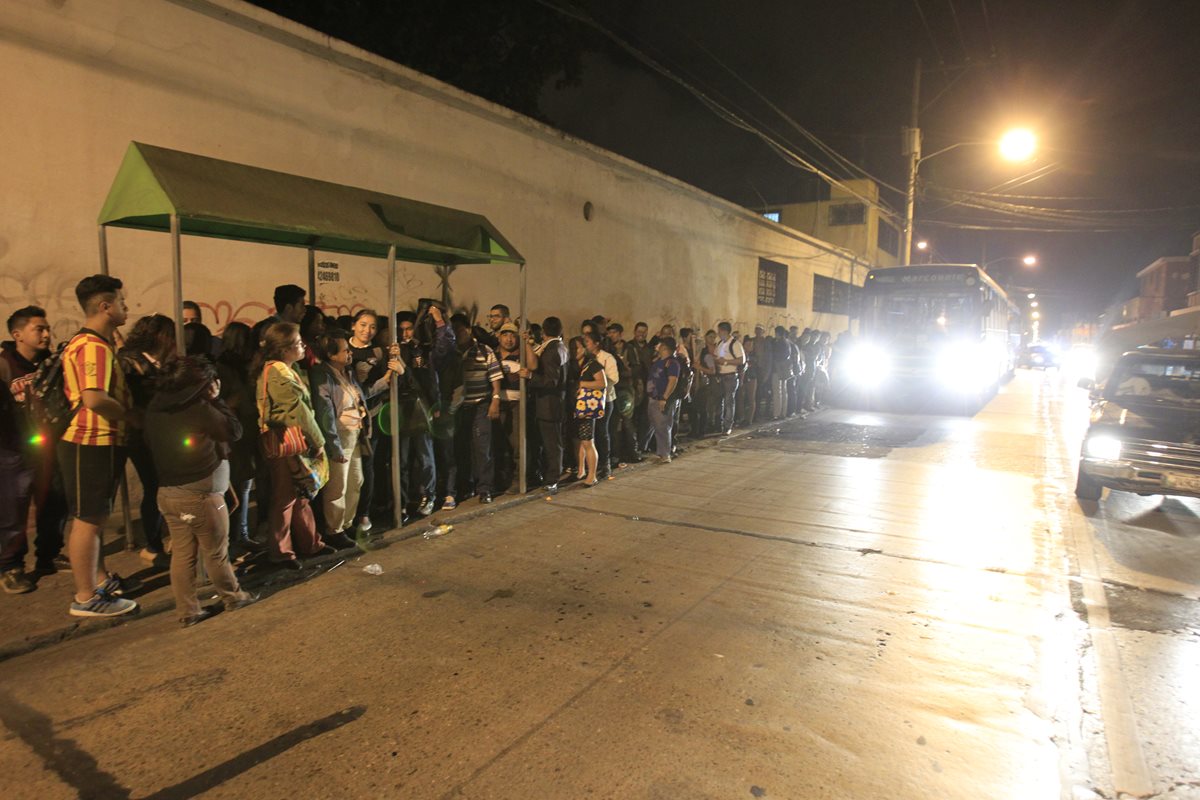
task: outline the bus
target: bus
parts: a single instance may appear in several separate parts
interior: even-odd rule
[[[978,266],[967,264],[935,264],[874,269],[868,273],[859,298],[859,334],[838,371],[850,390],[880,399],[908,395],[941,397],[965,402],[972,411],[993,394],[1001,381],[1013,373],[1020,344],[1020,316],[1017,308],[1001,287]]]

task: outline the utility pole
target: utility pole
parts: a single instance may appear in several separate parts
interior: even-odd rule
[[[902,154],[909,158],[909,167],[906,197],[903,246],[904,264],[912,264],[912,249],[916,186],[918,169],[921,158],[921,134],[918,125],[920,98],[921,61],[917,59],[914,71],[910,126],[902,130]]]

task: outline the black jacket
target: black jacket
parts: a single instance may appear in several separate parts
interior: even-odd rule
[[[242,435],[242,426],[233,412],[223,401],[206,399],[207,385],[174,392],[159,391],[152,397],[145,419],[144,438],[151,450],[160,486],[178,486],[201,480],[212,474],[223,460],[228,458],[228,443],[239,440]]]
[[[568,358],[566,346],[560,341],[551,341],[538,357],[538,366],[531,374],[527,385],[533,397],[535,415],[536,419],[546,421],[558,421],[563,419],[566,376],[566,369]]]

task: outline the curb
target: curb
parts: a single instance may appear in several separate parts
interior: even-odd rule
[[[34,635],[28,638],[0,643],[0,663],[64,642],[78,639],[106,630],[153,617],[174,610],[174,598],[166,597],[147,604],[141,604],[138,612],[127,616],[91,621],[73,621],[58,629]],[[243,587],[250,590],[265,589],[271,592],[314,579],[327,572],[326,565],[346,561],[357,556],[346,550],[304,560],[305,568],[299,573],[280,571],[269,572],[260,579],[242,582]],[[458,524],[521,505],[541,501],[548,496],[539,489],[532,489],[524,495],[498,495],[491,506],[478,505],[475,509],[457,512],[447,523]],[[685,457],[698,450],[707,449],[796,419],[810,419],[826,409],[821,409],[806,415],[757,423],[751,427],[739,429],[729,436],[714,436],[690,443],[681,456]],[[419,522],[415,521],[402,529],[390,528],[374,541],[395,544],[421,536],[434,521],[435,514]],[[621,471],[622,475],[638,473],[660,465],[648,457],[641,463],[629,464]],[[364,551],[356,548],[355,553],[369,553],[370,549]]]

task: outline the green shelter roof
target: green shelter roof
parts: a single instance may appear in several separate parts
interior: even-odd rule
[[[182,233],[252,242],[309,248],[326,252],[386,257],[390,246],[395,244],[398,260],[432,264],[523,263],[522,257],[485,216],[348,186],[143,144],[131,141],[97,221],[102,225],[169,232],[171,215],[178,215]]]

